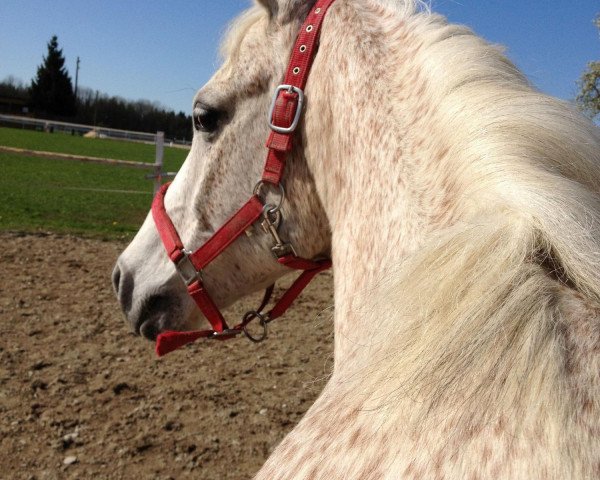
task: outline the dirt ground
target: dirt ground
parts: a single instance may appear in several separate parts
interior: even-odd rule
[[[250,478],[288,431],[292,429],[322,389],[332,366],[331,274],[322,273],[285,317],[272,324],[268,341],[257,346],[244,339],[227,342],[200,342],[157,360],[152,344],[129,333],[110,286],[110,270],[125,244],[51,235],[25,235],[0,233],[0,478],[5,479],[237,479]],[[245,308],[242,304],[229,310],[229,318],[238,318]]]

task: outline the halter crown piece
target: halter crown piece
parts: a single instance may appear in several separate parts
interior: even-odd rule
[[[160,357],[200,338],[227,340],[244,333],[251,341],[260,342],[266,338],[268,323],[283,315],[315,275],[331,267],[331,260],[309,260],[298,257],[292,245],[283,241],[278,234],[278,227],[282,219],[281,206],[265,205],[260,197],[263,186],[271,185],[281,190],[281,202],[284,197],[281,182],[287,156],[292,148],[293,137],[301,116],[304,102],[304,90],[316,51],[322,23],[326,13],[335,0],[318,0],[309,13],[301,28],[295,43],[283,84],[276,88],[271,106],[268,120],[271,132],[267,141],[268,154],[262,177],[249,200],[196,251],[191,252],[185,248],[165,208],[164,201],[169,184],[164,184],[154,199],[152,206],[153,219],[168,255],[174,263],[192,298],[212,326],[212,330],[183,332],[169,331],[159,334],[156,343],[156,353]],[[261,227],[272,236],[274,241],[272,251],[279,263],[292,269],[302,270],[301,274],[269,312],[262,313],[273,291],[273,286],[269,287],[259,308],[244,315],[242,322],[230,328],[216,305],[204,287],[202,279],[202,270],[249,228],[262,217]],[[247,329],[248,324],[257,318],[263,329],[262,335],[255,337]]]

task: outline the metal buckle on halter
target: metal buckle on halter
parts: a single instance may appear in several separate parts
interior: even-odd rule
[[[177,271],[186,285],[189,286],[198,280],[202,280],[202,272],[197,270],[193,264],[190,258],[191,252],[185,249],[181,250],[183,256],[175,264]]]
[[[303,90],[293,85],[284,84],[278,86],[275,91],[270,107],[268,121],[269,127],[274,131],[281,134],[289,134],[295,131],[298,125],[302,112],[304,101],[304,94]],[[277,102],[280,92],[284,91],[286,90],[290,93],[296,93],[298,96],[296,110],[292,124],[288,127],[282,127],[274,125],[273,118]]]

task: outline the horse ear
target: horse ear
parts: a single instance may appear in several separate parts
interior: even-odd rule
[[[312,6],[316,3],[316,0],[258,0],[270,13],[271,17],[275,19],[278,23],[285,24],[295,20],[303,20]]]

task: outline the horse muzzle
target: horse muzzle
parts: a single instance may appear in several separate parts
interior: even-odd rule
[[[125,265],[120,258],[113,270],[112,277],[113,287],[122,310],[133,332],[150,340],[154,341],[161,332],[168,330],[177,330],[189,328],[188,322],[181,321],[189,316],[185,314],[184,299],[180,299],[182,293],[169,288],[168,284],[156,285],[141,285],[141,281],[136,284],[135,276]]]

